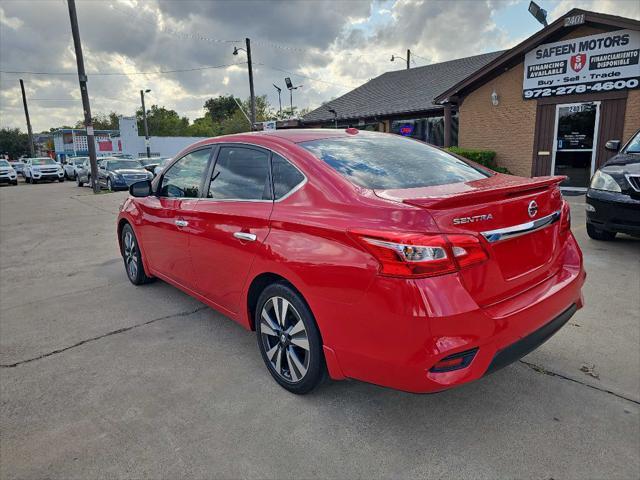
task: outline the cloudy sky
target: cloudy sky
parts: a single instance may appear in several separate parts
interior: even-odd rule
[[[290,75],[296,85],[304,85],[294,93],[294,103],[301,107],[315,107],[388,70],[403,68],[403,62],[390,63],[391,54],[403,56],[410,47],[416,66],[507,48],[534,33],[541,26],[527,13],[528,0],[342,0],[254,1],[100,0],[76,1],[93,113],[115,112],[131,115],[139,105],[139,89],[152,89],[147,101],[174,109],[192,120],[203,115],[202,105],[208,97],[232,94],[246,99],[249,91],[244,51],[232,56],[234,46],[244,47],[244,37],[251,38],[256,94],[267,94],[273,107],[279,101],[273,83],[283,88],[283,101],[289,101],[283,78]],[[0,0],[0,126],[25,128],[18,78],[24,78],[34,132],[80,120],[82,113],[67,6],[65,0]],[[640,2],[633,0],[539,0],[552,21],[573,7],[640,18]]]

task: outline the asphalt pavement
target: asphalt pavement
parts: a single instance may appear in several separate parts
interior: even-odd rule
[[[253,333],[161,281],[135,288],[126,278],[115,236],[115,216],[127,192],[95,195],[71,182],[0,187],[0,479],[27,478],[417,478],[640,478],[640,240],[624,236],[609,244],[588,239],[584,225],[584,196],[571,197],[573,230],[584,252],[588,277],[584,292],[586,304],[558,334],[523,360],[475,383],[434,395],[413,395],[355,381],[331,382],[306,397],[295,396],[280,388],[265,371]]]

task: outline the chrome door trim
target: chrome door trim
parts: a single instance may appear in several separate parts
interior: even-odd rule
[[[506,240],[534,232],[550,225],[558,221],[561,216],[561,210],[558,210],[547,216],[528,222],[517,225],[489,231],[481,232],[481,234],[488,242],[493,243],[500,241]]]
[[[257,239],[257,235],[245,232],[234,232],[233,235],[235,238],[246,241],[254,241]]]

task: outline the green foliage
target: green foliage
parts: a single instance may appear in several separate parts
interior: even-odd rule
[[[2,128],[0,131],[0,154],[8,154],[10,159],[16,159],[23,155],[28,155],[30,154],[28,134],[22,132],[17,128],[13,129],[7,128]]]
[[[204,137],[211,137],[219,135],[219,129],[220,128],[216,129],[209,117],[201,117],[194,120],[193,124],[189,125],[187,128],[186,136]]]
[[[510,174],[509,170],[507,168],[498,166],[495,161],[496,151],[464,148],[454,146],[447,148],[448,151],[475,162],[484,166],[494,171],[501,173]]]
[[[189,125],[189,121],[187,117],[180,117],[178,113],[174,110],[170,110],[153,104],[147,114],[147,123],[150,136],[184,136],[188,135],[187,130]],[[140,135],[144,135],[144,128],[142,108],[139,108],[136,113],[138,124],[138,131]]]
[[[112,111],[108,114],[98,114],[92,118],[93,127],[97,130],[119,130],[118,114]],[[75,128],[84,128],[84,119],[81,119],[76,123]]]
[[[206,101],[203,108],[208,112],[208,116],[213,123],[220,123],[233,115],[233,114],[238,108],[233,95],[227,96],[219,96],[216,98],[211,98]]]

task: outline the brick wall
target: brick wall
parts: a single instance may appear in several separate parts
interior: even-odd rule
[[[486,149],[496,151],[496,160],[499,166],[507,167],[515,175],[529,176],[531,172],[531,161],[534,141],[535,119],[537,102],[533,101],[524,101],[522,97],[522,88],[524,67],[522,62],[508,71],[478,88],[466,97],[459,108],[459,147]],[[495,88],[500,103],[495,107],[491,104],[491,94]]]
[[[629,91],[626,107],[624,128],[623,132],[622,144],[629,140],[632,135],[640,128],[640,90],[637,89]]]

